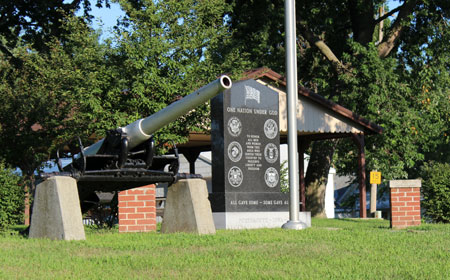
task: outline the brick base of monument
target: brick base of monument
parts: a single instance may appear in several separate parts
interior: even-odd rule
[[[411,226],[416,226],[421,224],[420,190],[421,186],[421,180],[392,180],[389,182],[390,188],[391,219],[391,228],[405,228]]]
[[[119,192],[118,198],[119,204],[119,233],[130,232],[147,232],[156,230],[156,206],[155,195],[156,189],[154,184],[140,187]]]

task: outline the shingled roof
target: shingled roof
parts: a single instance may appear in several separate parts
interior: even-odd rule
[[[383,128],[376,124],[364,118],[342,106],[335,103],[319,95],[304,87],[300,86],[298,88],[299,101],[306,100],[318,105],[322,109],[330,112],[334,112],[334,116],[350,121],[350,124],[361,128],[365,134],[380,134],[383,132]],[[277,88],[282,88],[285,93],[286,80],[283,76],[267,67],[263,67],[261,68],[255,69],[245,72],[242,79],[245,80],[250,79],[266,81],[268,86],[274,86]]]

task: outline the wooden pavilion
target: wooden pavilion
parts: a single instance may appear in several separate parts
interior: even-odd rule
[[[366,183],[364,139],[366,135],[377,134],[381,134],[383,130],[381,127],[361,117],[349,110],[303,87],[298,87],[297,121],[298,151],[301,156],[312,141],[351,137],[358,148],[358,172],[360,196],[360,218],[366,218]],[[280,131],[280,139],[281,143],[287,143],[287,119],[286,86],[285,78],[268,68],[260,68],[244,73],[242,80],[253,79],[279,93]],[[190,133],[188,143],[178,146],[180,151],[190,163],[190,173],[195,173],[195,162],[199,154],[203,151],[210,151],[211,147],[210,142],[212,137],[208,134],[196,133]],[[299,172],[301,211],[306,211],[306,194],[303,156],[299,157]]]

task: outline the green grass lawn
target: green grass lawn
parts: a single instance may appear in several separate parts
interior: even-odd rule
[[[111,231],[87,230],[87,241],[55,241],[24,238],[16,234],[1,234],[0,239],[0,279],[137,279],[167,278],[190,279],[311,279],[450,279],[450,225],[425,225],[405,230],[390,230],[388,221],[372,220],[331,220],[313,219],[313,227],[302,231],[294,231],[277,229],[241,230],[219,230],[215,235],[171,234],[150,233],[118,234],[117,230]]]

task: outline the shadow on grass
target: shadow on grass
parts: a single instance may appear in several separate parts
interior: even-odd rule
[[[29,230],[29,226],[23,225],[14,225],[0,230],[0,235],[5,236],[19,236],[28,237]]]

